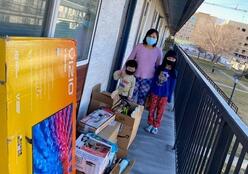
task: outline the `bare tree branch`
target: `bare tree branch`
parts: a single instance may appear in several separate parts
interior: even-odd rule
[[[236,39],[232,31],[232,28],[226,24],[218,24],[215,19],[209,19],[205,25],[197,25],[194,32],[193,37],[193,41],[200,47],[214,54],[212,61],[217,63],[221,56],[230,54],[232,49],[231,48],[231,42],[232,42]]]

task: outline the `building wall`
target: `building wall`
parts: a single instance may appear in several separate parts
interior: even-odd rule
[[[135,45],[135,43],[139,28],[139,25],[142,19],[142,13],[145,1],[146,0],[138,0],[137,3],[131,29],[130,33],[126,50],[124,59],[123,60],[123,64],[125,63],[132,50]],[[149,9],[148,13],[148,17],[146,21],[145,26],[140,30],[142,30],[142,34],[140,39],[139,42],[140,43],[142,42],[144,37],[145,37],[146,32],[152,27],[153,17],[154,19],[154,12],[155,10],[160,13],[158,14],[161,16],[165,16],[164,10],[163,9],[163,5],[161,0],[152,0],[154,1],[150,1]],[[160,36],[162,40],[159,41],[162,43],[163,43],[166,38],[168,37],[168,32],[167,34],[164,27],[160,32]],[[160,20],[164,21],[163,22],[163,28],[166,24],[166,22],[164,18]],[[161,47],[163,46],[163,44],[157,46]],[[163,34],[166,33],[165,35]]]
[[[134,17],[133,19],[131,28],[129,36],[127,45],[124,58],[123,61],[124,62],[126,62],[126,60],[131,52],[133,48],[135,45],[135,43],[139,28],[140,24],[140,21],[142,17],[143,6],[145,2],[145,0],[138,0],[137,3],[135,10]]]
[[[126,1],[108,0],[102,0],[102,3],[100,11],[99,18],[96,31],[89,64],[84,90],[82,98],[80,105],[79,113],[79,117],[82,117],[86,112],[91,94],[92,89],[96,84],[101,83],[103,88],[101,89],[106,90],[110,73],[111,68],[114,57],[117,40],[118,40],[119,32],[122,20],[123,10],[125,6]]]
[[[229,57],[233,57],[237,59],[241,62],[247,62],[248,60],[248,25],[246,24],[233,21],[226,21],[213,16],[208,15],[210,14],[200,13],[196,13],[191,19],[195,17],[194,24],[192,24],[193,20],[189,20],[183,27],[176,35],[177,39],[186,40],[192,42],[194,42],[195,39],[199,41],[199,37],[201,37],[196,31],[197,26],[204,26],[209,22],[207,21],[212,20],[216,22],[216,24],[223,25],[224,23],[225,27],[229,27],[233,32],[233,40],[234,41],[227,45],[230,47],[228,48],[231,52],[231,56],[230,54]]]
[[[202,37],[198,34],[200,32],[196,32],[196,30],[198,27],[199,26],[204,26],[208,23],[210,22],[208,21],[216,21],[216,23],[218,18],[217,18],[213,16],[208,15],[210,14],[201,13],[197,13],[194,15],[196,18],[195,25],[191,35],[191,41],[194,41],[196,37],[197,38],[201,37],[200,38]],[[197,40],[199,40],[198,38]]]
[[[231,28],[232,27],[236,34],[238,39],[234,41],[231,47],[233,48],[233,53],[237,59],[243,60],[244,61],[248,61],[248,25],[246,24],[241,23],[232,21],[229,21],[228,24]]]
[[[167,32],[168,31],[167,22],[165,19],[165,12],[163,8],[164,6],[163,7],[163,2],[161,1],[155,1],[156,3],[156,7],[158,10],[161,17],[160,19],[162,24],[161,26],[157,26],[162,28],[157,28],[160,34],[159,39],[158,46],[161,48],[163,48],[165,39],[169,36]]]
[[[154,4],[153,2],[148,0],[149,3],[148,12],[147,16],[146,21],[143,28],[141,29],[142,31],[141,36],[139,42],[142,42],[144,37],[146,33],[146,31],[148,31],[151,27],[152,24],[151,24],[155,8]]]
[[[185,23],[185,24],[181,29],[176,35],[176,38],[181,40],[185,40],[190,42],[192,37],[192,34],[194,30],[196,23],[196,16],[192,16],[189,20],[189,21]]]
[[[91,94],[91,90],[96,84],[101,83],[102,87],[102,90],[106,90],[109,78],[113,74],[110,74],[113,60],[114,60],[119,39],[121,35],[120,30],[123,20],[125,17],[124,11],[128,2],[127,1],[107,0],[103,0],[101,8],[94,41],[87,74],[85,85],[79,111],[79,117],[83,117],[87,109]],[[142,15],[143,7],[146,0],[137,0],[137,4],[135,10],[131,28],[130,32],[123,62],[124,63],[128,57],[134,46],[136,41]],[[142,30],[143,31],[142,40],[147,30],[151,28],[154,13],[155,9],[159,12],[161,16],[164,16],[162,5],[162,0],[149,0],[150,3],[146,22]]]

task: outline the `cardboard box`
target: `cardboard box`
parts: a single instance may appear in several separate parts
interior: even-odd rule
[[[110,124],[99,133],[97,134],[101,137],[113,143],[117,143],[117,139],[119,131],[121,125],[120,123],[116,121],[112,121]]]
[[[129,163],[129,164],[126,169],[121,173],[124,174],[130,174],[131,170],[133,167],[135,163],[134,159],[133,161],[132,159]],[[110,173],[111,174],[119,174],[120,170],[120,165],[119,167],[120,162],[120,160],[115,166]]]
[[[123,149],[119,149],[119,150],[117,154],[117,159],[121,159],[127,157],[128,151]],[[126,169],[123,173],[124,174],[129,174],[135,163],[135,161],[133,160],[131,160],[130,163]],[[118,163],[114,165],[114,167],[109,174],[119,174],[119,168],[120,170],[119,165],[119,160]],[[77,170],[77,174],[87,174],[83,172],[82,172]]]
[[[119,148],[118,151],[117,155],[117,159],[119,159],[126,158],[128,154],[128,150],[126,149]]]
[[[135,118],[122,114],[116,114],[116,121],[117,121],[123,124],[122,125],[119,131],[118,136],[118,140],[117,140],[119,148],[128,149],[134,140],[137,134],[143,112],[143,106],[138,106],[137,104],[136,110],[131,113],[135,115]]]
[[[79,119],[78,125],[79,123],[79,131],[83,133],[86,132],[92,132],[96,134],[97,134],[109,125],[115,118],[115,114],[109,109],[104,108],[102,109],[98,109],[94,111],[85,117],[80,120]]]
[[[109,162],[109,155],[112,147],[105,143],[99,141],[93,138],[83,134],[81,135],[80,135],[76,142],[76,153],[77,161],[76,165],[78,171],[83,172],[87,174],[102,174],[107,166]]]
[[[96,110],[102,107],[104,107],[111,108],[113,105],[113,101],[111,97],[110,98],[110,93],[106,92],[101,92],[101,85],[99,84],[95,86],[92,90],[91,98],[87,113],[91,113]]]
[[[132,103],[132,108],[136,108],[135,109],[131,114],[135,117],[134,118],[130,117],[130,116],[119,113],[114,113],[116,114],[115,118],[118,122],[122,123],[120,130],[118,134],[117,142],[119,147],[123,149],[128,149],[131,144],[135,138],[137,133],[138,128],[140,123],[144,108],[143,106],[138,105],[134,103]],[[96,85],[93,89],[90,103],[89,107],[88,112],[92,112],[100,107],[107,107],[111,108],[113,105],[113,100],[110,96],[110,93],[105,92],[101,92],[101,87],[100,85]]]
[[[62,173],[75,173],[75,133],[76,103],[76,64],[77,60],[76,49],[76,44],[74,40],[41,38],[8,37],[4,39],[0,39],[0,137],[0,165],[1,173],[6,174],[20,174],[45,173],[46,170],[54,170],[55,168]],[[49,154],[49,158],[43,158]],[[55,148],[55,144],[60,148]]]

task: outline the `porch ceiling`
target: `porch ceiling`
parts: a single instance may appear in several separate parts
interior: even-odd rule
[[[205,0],[163,0],[164,5],[167,17],[167,21],[170,29],[170,33],[174,36],[176,32],[180,30],[180,29],[186,22],[195,12],[202,3]]]

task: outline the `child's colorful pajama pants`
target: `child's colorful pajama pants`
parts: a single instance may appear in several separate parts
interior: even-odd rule
[[[144,105],[148,94],[149,93],[152,81],[152,79],[144,79],[137,77],[136,76],[136,81],[133,97],[136,102],[140,105]]]
[[[160,127],[163,116],[164,111],[167,104],[167,97],[160,97],[153,94],[151,94],[149,109],[148,124],[151,125],[156,128]]]

